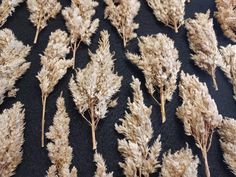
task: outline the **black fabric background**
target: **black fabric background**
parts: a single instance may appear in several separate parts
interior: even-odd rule
[[[102,153],[106,161],[109,171],[114,171],[114,177],[118,177],[123,176],[122,171],[118,164],[122,159],[117,150],[117,138],[120,137],[114,129],[114,125],[118,120],[124,116],[128,97],[132,96],[130,85],[132,75],[141,79],[146,105],[153,105],[153,112],[151,118],[155,132],[154,133],[155,138],[161,133],[162,149],[162,153],[169,150],[176,151],[183,147],[188,143],[194,154],[198,154],[201,159],[200,150],[195,146],[193,138],[185,135],[182,123],[176,118],[175,113],[176,107],[181,104],[181,100],[178,96],[178,91],[176,91],[171,102],[166,105],[167,117],[167,122],[162,126],[161,121],[160,110],[147,92],[144,76],[138,68],[129,62],[125,56],[126,50],[138,53],[137,39],[131,40],[125,50],[122,45],[122,41],[115,29],[108,20],[104,20],[103,14],[105,5],[101,0],[95,16],[101,20],[99,28],[97,32],[92,38],[92,43],[89,49],[95,51],[99,37],[99,32],[103,29],[109,30],[110,35],[111,51],[115,51],[115,67],[118,73],[124,77],[122,83],[121,90],[118,95],[119,96],[118,105],[107,114],[107,118],[100,122],[97,130],[98,152]],[[50,164],[46,148],[42,149],[40,145],[41,125],[41,94],[38,81],[35,76],[40,69],[40,59],[39,54],[42,54],[47,44],[50,33],[58,29],[66,30],[65,24],[61,14],[54,19],[50,20],[47,27],[40,34],[37,45],[33,45],[33,39],[36,30],[28,19],[29,13],[24,2],[8,20],[2,28],[10,28],[14,32],[18,39],[25,43],[33,46],[30,54],[27,58],[31,63],[31,67],[23,77],[16,85],[19,90],[16,98],[7,98],[0,107],[0,111],[11,106],[17,101],[24,103],[26,116],[24,152],[22,163],[17,168],[15,177],[44,177]],[[236,117],[236,103],[232,97],[233,93],[231,84],[227,80],[222,71],[218,69],[216,74],[219,87],[219,91],[216,92],[212,86],[210,76],[196,67],[190,57],[190,51],[186,35],[186,31],[183,26],[178,34],[161,23],[156,21],[151,9],[147,5],[145,0],[141,0],[141,8],[135,21],[140,23],[140,28],[136,31],[139,36],[144,35],[155,34],[161,32],[166,34],[175,41],[175,45],[179,52],[180,59],[182,63],[182,69],[186,72],[199,76],[201,81],[206,82],[209,88],[210,93],[216,102],[220,113],[225,116]],[[73,147],[73,163],[78,169],[78,177],[93,177],[95,166],[93,162],[93,153],[91,145],[91,141],[90,128],[77,112],[68,88],[68,82],[73,72],[71,68],[63,79],[58,83],[53,92],[48,98],[46,113],[46,133],[52,122],[53,116],[56,110],[56,100],[62,90],[65,98],[67,110],[71,119],[70,128],[71,132],[69,137],[71,146]],[[219,142],[219,135],[215,133],[213,139],[212,147],[209,152],[209,164],[212,177],[233,177],[233,175],[229,170],[223,161],[222,153]],[[211,11],[211,17],[215,8],[214,0],[193,0],[186,7],[186,18],[193,17],[195,12],[206,12],[209,8]],[[84,68],[89,61],[88,54],[88,47],[82,44],[77,53],[77,67]],[[225,46],[232,42],[224,36],[216,20],[214,18],[214,25],[219,45]],[[204,177],[204,168],[202,164],[199,167],[199,177]],[[63,7],[70,5],[70,1],[66,0],[60,0]],[[150,176],[157,177],[159,172]]]

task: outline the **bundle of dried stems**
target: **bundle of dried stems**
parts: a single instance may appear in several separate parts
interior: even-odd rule
[[[95,153],[94,156],[94,161],[96,164],[97,169],[96,170],[94,177],[113,177],[113,172],[109,173],[105,172],[107,171],[107,168],[104,160],[101,154],[97,153]]]
[[[137,37],[137,34],[133,31],[139,28],[139,24],[134,22],[134,19],[137,15],[140,8],[140,2],[137,0],[111,0],[104,0],[107,6],[105,10],[105,18],[109,19],[110,20],[112,25],[116,28],[119,34],[122,38],[124,47],[126,47],[128,41],[132,39]]]
[[[122,125],[114,125],[117,132],[124,135],[124,139],[118,139],[118,150],[124,158],[124,162],[118,164],[123,168],[123,171],[126,177],[149,177],[149,175],[157,171],[157,168],[160,167],[159,161],[157,159],[160,153],[161,149],[160,135],[154,142],[150,148],[150,142],[153,137],[153,131],[152,124],[150,118],[152,111],[152,107],[148,107],[144,104],[144,100],[142,92],[140,88],[140,80],[133,78],[133,82],[131,84],[133,91],[133,102],[128,98],[128,105],[130,113],[126,112],[124,119],[120,119]]]
[[[184,24],[185,6],[185,4],[187,0],[146,0],[148,4],[152,9],[154,14],[158,21],[160,21],[166,25],[167,26],[175,30],[176,34],[177,33],[179,28]]]
[[[215,0],[216,4],[217,10],[215,13],[215,16],[220,24],[221,27],[225,35],[226,36],[232,40],[232,41],[236,42],[236,5],[236,0]]]
[[[27,0],[27,4],[30,14],[29,20],[30,18],[30,20],[36,28],[36,32],[34,40],[34,43],[37,43],[38,36],[41,31],[47,26],[47,21],[51,18],[55,18],[58,13],[60,12],[61,8],[61,7],[60,3],[56,0]]]
[[[236,175],[236,135],[236,120],[232,118],[227,118],[223,119],[222,123],[218,132],[219,132],[220,136],[220,142],[222,150],[223,150],[225,162],[226,162],[234,175]]]
[[[99,43],[99,47],[96,51],[96,53],[89,52],[91,60],[84,69],[78,69],[76,72],[76,77],[71,79],[69,86],[73,96],[74,101],[78,110],[91,127],[93,149],[97,149],[96,136],[95,132],[98,124],[101,119],[105,118],[109,106],[110,107],[114,107],[116,104],[116,99],[114,99],[114,95],[118,92],[121,86],[121,82],[122,78],[115,73],[114,69],[114,65],[113,54],[110,53],[109,35],[107,31],[101,31],[101,37]],[[85,112],[89,112],[89,118],[86,117]]]
[[[61,95],[57,100],[57,111],[54,117],[53,121],[53,125],[49,127],[49,131],[50,132],[46,133],[46,136],[51,142],[47,144],[47,148],[49,153],[49,157],[52,163],[52,164],[49,168],[47,173],[47,177],[77,177],[77,169],[74,167],[70,170],[72,158],[73,157],[72,153],[72,149],[69,145],[69,134],[70,130],[69,127],[70,119],[66,111],[64,98]]]
[[[188,38],[191,50],[195,53],[193,55],[192,53],[192,58],[197,66],[198,66],[209,74],[212,78],[215,89],[218,90],[215,73],[220,60],[221,60],[221,56],[219,51],[218,48],[218,43],[216,37],[216,35],[213,28],[213,19],[208,17],[210,17],[210,11],[208,10],[206,14],[202,13],[195,13],[195,18],[197,19],[187,19],[185,23],[185,25],[188,31]]]
[[[188,145],[185,149],[183,148],[180,150],[172,154],[170,150],[167,154],[164,154],[164,156],[162,160],[162,165],[160,177],[197,177],[198,175],[198,170],[197,170],[199,162],[199,158],[197,156],[193,156],[192,151],[192,150],[188,148]]]
[[[22,147],[24,140],[24,134],[23,136],[24,128],[24,123],[25,115],[24,111],[23,106],[20,102],[18,102],[13,105],[13,107],[9,109],[5,109],[1,115],[0,113],[0,143],[1,141],[0,150],[0,176],[3,177],[9,177],[13,175],[16,168],[21,162],[23,153],[22,151]]]
[[[31,48],[29,46],[25,46],[22,42],[18,41],[12,31],[8,29],[2,29],[4,30],[0,30],[0,105],[2,104],[5,97],[5,96],[10,97],[14,97],[16,94],[17,90],[14,86],[16,82],[26,71],[30,66],[30,62],[27,62],[25,58],[26,58],[29,53]]]
[[[179,85],[180,95],[183,100],[182,106],[178,107],[176,113],[179,119],[183,122],[186,135],[194,137],[197,147],[200,148],[205,165],[205,169],[206,177],[210,177],[210,172],[208,164],[207,156],[207,152],[208,152],[211,146],[212,136],[216,128],[220,126],[223,116],[219,115],[217,107],[215,101],[211,97],[208,91],[208,89],[205,83],[201,83],[198,78],[194,75],[184,74],[186,73],[181,73],[181,81]]]
[[[25,0],[3,0],[1,1],[0,10],[0,27],[4,25],[7,20],[8,17],[12,15],[12,14],[15,10],[15,9],[18,5],[24,1]]]
[[[221,69],[223,70],[227,78],[229,79],[233,86],[234,96],[233,96],[236,101],[236,45],[229,45],[225,47],[221,47],[220,51],[222,55],[222,62],[220,64]]]
[[[181,63],[178,59],[178,51],[174,46],[174,42],[164,34],[159,33],[159,34],[154,35],[140,38],[139,43],[140,56],[135,54],[127,53],[127,57],[140,68],[143,72],[145,76],[146,82],[146,86],[149,92],[156,102],[160,104],[162,117],[163,124],[166,120],[165,104],[167,100],[171,101],[173,93],[176,89],[176,84],[178,73],[180,70]],[[160,96],[160,103],[155,98],[153,93],[159,89]]]
[[[74,63],[73,65],[73,69],[75,68],[75,64],[76,52],[79,47],[81,42],[85,43],[86,45],[90,45],[91,41],[91,38],[93,34],[97,29],[99,25],[99,19],[92,20],[93,15],[94,17],[95,11],[95,7],[97,7],[99,3],[93,0],[72,0],[72,2],[71,7],[66,7],[62,12],[63,15],[66,22],[66,25],[70,33],[70,41],[71,47],[73,51],[73,59]]]
[[[44,147],[44,134],[45,114],[46,104],[47,98],[61,78],[66,74],[68,68],[69,68],[73,65],[73,61],[71,60],[66,60],[65,58],[66,56],[69,52],[69,39],[67,33],[64,32],[60,30],[56,30],[55,32],[52,32],[49,38],[49,42],[46,49],[45,50],[43,55],[41,55],[41,63],[42,67],[40,71],[37,76],[36,76],[40,83],[40,86],[42,94],[42,104],[43,108],[42,113],[42,147]]]

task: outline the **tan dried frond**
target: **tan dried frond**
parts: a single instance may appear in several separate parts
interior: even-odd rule
[[[51,142],[47,144],[47,149],[49,153],[49,157],[52,163],[52,164],[49,168],[48,172],[47,177],[77,177],[77,169],[74,167],[70,170],[72,158],[73,157],[72,152],[73,151],[71,146],[69,146],[69,134],[70,130],[69,127],[70,119],[66,111],[64,98],[61,95],[57,100],[57,111],[53,119],[53,125],[49,127],[49,132],[46,133],[46,136]]]
[[[183,122],[184,126],[185,132],[188,136],[193,136],[195,140],[197,147],[201,150],[205,165],[206,177],[210,177],[210,173],[208,165],[207,157],[207,153],[210,148],[211,144],[212,136],[216,128],[220,125],[222,120],[222,116],[218,112],[218,110],[215,101],[211,97],[209,93],[208,89],[205,83],[201,83],[197,77],[193,75],[186,74],[182,72],[181,75],[181,81],[179,85],[180,95],[183,101],[182,106],[178,107],[176,113],[179,119]]]
[[[15,9],[18,5],[24,1],[25,0],[2,0],[0,7],[0,27],[4,25],[7,20],[8,17],[12,15],[12,14],[15,10]]]
[[[1,144],[0,153],[0,176],[3,177],[9,177],[13,175],[15,170],[17,166],[21,163],[23,154],[22,147],[24,140],[24,134],[23,136],[24,128],[24,123],[25,115],[24,111],[23,106],[20,102],[18,102],[13,105],[13,107],[9,109],[5,109],[1,115],[0,113],[0,140]]]
[[[176,34],[177,33],[179,28],[184,24],[185,7],[185,3],[188,1],[186,0],[146,0],[148,4],[152,9],[154,14],[158,21],[162,22],[163,23],[167,26],[175,30]]]
[[[188,146],[179,150],[172,154],[171,151],[170,151],[163,156],[162,161],[162,165],[160,177],[197,177],[198,175],[198,171],[199,159],[198,157],[193,155],[192,152],[192,150]]]
[[[185,23],[186,28],[188,31],[188,40],[190,45],[190,49],[195,53],[193,55],[192,53],[192,58],[197,66],[208,73],[212,78],[215,89],[218,90],[215,73],[216,71],[217,66],[221,59],[221,57],[220,53],[218,49],[218,43],[217,41],[215,32],[213,28],[213,20],[210,16],[210,11],[208,10],[205,14],[203,13],[195,13],[195,19],[187,19]]]
[[[234,96],[233,96],[236,101],[236,45],[229,45],[226,47],[221,47],[220,51],[222,56],[222,62],[220,64],[221,69],[223,70],[225,74],[232,84],[233,86]]]
[[[104,118],[108,110],[108,107],[114,107],[117,99],[114,99],[114,95],[120,90],[122,77],[116,74],[114,68],[114,61],[113,56],[115,55],[110,52],[109,35],[107,31],[101,31],[101,37],[99,43],[99,47],[96,51],[96,53],[89,52],[91,60],[84,69],[78,69],[76,72],[76,77],[71,79],[69,86],[73,96],[74,101],[78,110],[91,126],[93,147],[94,151],[96,148],[96,138],[95,131],[98,124],[100,120]],[[83,113],[88,112],[90,118],[87,119]]]
[[[94,156],[94,161],[96,164],[97,169],[96,170],[94,177],[113,177],[113,172],[109,173],[107,173],[107,168],[104,160],[101,154],[97,153],[95,153]]]
[[[58,13],[60,12],[61,8],[61,4],[56,0],[27,0],[27,4],[30,14],[29,20],[30,18],[30,20],[36,28],[36,32],[34,40],[34,43],[36,43],[38,38],[39,33],[47,26],[47,23],[50,18],[55,18]]]
[[[154,142],[150,148],[150,141],[153,137],[153,131],[152,124],[150,118],[152,111],[152,106],[148,107],[144,104],[144,100],[142,92],[140,88],[140,84],[141,84],[139,80],[133,77],[133,81],[131,84],[133,91],[133,102],[128,98],[128,105],[130,113],[126,112],[124,118],[120,119],[121,125],[115,124],[115,128],[117,132],[124,135],[124,139],[118,139],[118,150],[124,158],[124,162],[118,164],[123,168],[123,171],[126,177],[143,176],[147,177],[151,174],[155,172],[160,165],[157,159],[160,153],[161,149],[160,134]]]
[[[73,67],[74,69],[75,65],[76,52],[81,42],[85,43],[86,45],[90,45],[92,36],[95,32],[97,29],[99,25],[99,19],[97,18],[93,20],[92,19],[95,13],[95,7],[99,6],[98,5],[98,2],[93,0],[72,0],[72,2],[71,7],[66,7],[62,12],[63,15],[66,22],[66,25],[70,33],[70,42],[72,47],[73,53],[73,57],[74,63]]]
[[[5,97],[5,96],[10,97],[14,97],[16,94],[17,90],[14,86],[17,80],[21,78],[21,77],[26,71],[30,66],[30,62],[26,62],[26,58],[29,53],[31,48],[27,45],[26,47],[21,41],[18,41],[12,31],[8,29],[2,29],[4,30],[0,30],[0,105],[2,104]]]
[[[236,175],[236,135],[236,120],[232,118],[227,118],[223,119],[222,123],[219,130],[218,131],[220,135],[220,139],[221,147],[223,151],[224,155],[224,159],[225,161],[228,165],[234,175]]]
[[[68,68],[69,68],[73,65],[73,61],[71,60],[66,60],[65,58],[66,56],[69,52],[69,40],[68,36],[66,32],[60,30],[56,30],[56,31],[51,33],[47,47],[45,50],[43,55],[41,55],[41,63],[42,67],[40,71],[36,76],[40,83],[40,86],[42,94],[42,104],[43,108],[42,113],[42,147],[44,147],[44,130],[45,114],[46,104],[47,98],[61,78],[66,74]]]
[[[119,34],[123,40],[123,44],[125,48],[128,42],[132,39],[137,37],[137,35],[134,31],[139,28],[139,24],[134,22],[134,19],[137,15],[140,8],[140,4],[139,0],[121,0],[117,1],[113,0],[104,0],[107,6],[105,10],[105,18],[110,20],[112,25],[116,28]]]
[[[137,65],[143,72],[145,76],[146,82],[146,86],[149,92],[158,104],[159,103],[154,96],[154,91],[159,91],[160,95],[160,103],[162,115],[162,122],[164,123],[166,120],[165,105],[166,101],[171,101],[173,93],[176,89],[176,85],[178,73],[180,70],[181,62],[177,59],[179,58],[177,49],[174,46],[174,42],[170,38],[163,34],[159,33],[159,34],[144,37],[144,36],[140,37],[139,44],[140,55],[132,54],[128,52],[127,55],[128,59]]]
[[[224,33],[224,35],[231,39],[232,41],[236,42],[236,22],[235,24],[236,18],[236,0],[215,0],[216,5],[217,9],[216,13],[215,11],[215,16],[217,19]]]

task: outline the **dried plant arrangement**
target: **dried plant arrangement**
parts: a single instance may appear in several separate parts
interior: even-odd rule
[[[45,50],[43,55],[41,55],[41,63],[42,67],[40,71],[36,76],[40,83],[39,87],[40,86],[42,94],[42,133],[42,147],[44,147],[44,133],[45,115],[46,105],[47,99],[49,95],[53,90],[56,85],[59,81],[66,73],[68,68],[72,67],[74,61],[65,59],[66,56],[69,52],[69,40],[68,36],[66,32],[60,30],[56,30],[56,31],[51,33],[47,47]]]
[[[47,25],[48,20],[51,18],[55,18],[58,13],[60,12],[61,8],[61,4],[56,0],[27,0],[27,4],[30,14],[29,20],[31,21],[36,28],[36,31],[34,40],[34,44],[38,42],[37,41],[39,34]]]
[[[6,22],[8,17],[12,15],[12,14],[15,10],[15,9],[18,5],[24,1],[25,0],[3,0],[1,1],[0,10],[0,27],[2,27],[5,23]]]
[[[49,127],[49,132],[46,133],[46,137],[51,141],[47,145],[48,154],[52,164],[49,168],[47,173],[47,177],[77,177],[77,169],[74,167],[70,169],[73,156],[72,153],[73,149],[72,148],[69,144],[69,133],[70,131],[69,127],[70,119],[66,111],[64,98],[63,98],[61,94],[60,96],[57,100],[57,110],[53,119],[53,123],[54,124]]]
[[[5,109],[1,115],[0,113],[0,140],[1,144],[0,153],[0,176],[3,177],[9,177],[15,174],[15,170],[22,160],[23,150],[22,152],[22,147],[24,140],[24,134],[23,136],[24,128],[24,123],[25,115],[24,111],[23,106],[20,102],[18,102],[13,105],[13,107],[9,109]]]
[[[161,107],[162,120],[163,124],[166,120],[165,105],[167,101],[171,101],[173,93],[176,89],[176,83],[179,70],[180,72],[181,62],[177,59],[179,58],[177,49],[174,46],[174,42],[170,38],[163,34],[159,33],[159,34],[143,37],[145,36],[140,37],[138,46],[139,44],[140,55],[133,54],[128,52],[126,56],[142,70],[145,76],[146,82],[146,86],[149,92],[154,99]],[[157,100],[154,96],[154,93],[158,91],[160,94],[160,104]]]
[[[107,31],[102,31],[98,49],[97,49],[96,53],[89,52],[91,60],[84,69],[77,69],[75,77],[71,78],[69,85],[75,104],[78,110],[91,127],[92,141],[93,148],[95,151],[97,147],[96,138],[96,129],[100,120],[105,118],[107,112],[109,107],[114,107],[116,104],[116,100],[113,96],[120,90],[122,77],[117,75],[114,70],[114,65],[113,54],[110,52],[109,35]],[[88,112],[89,118],[86,117],[85,112]]]
[[[95,13],[95,7],[99,6],[98,5],[98,2],[93,0],[72,0],[72,2],[71,7],[66,7],[63,11],[62,9],[62,13],[66,22],[66,25],[70,33],[70,43],[73,53],[73,59],[74,63],[73,65],[73,69],[75,68],[76,56],[76,52],[82,42],[87,45],[90,45],[92,36],[96,31],[99,25],[99,19],[97,18],[93,20],[92,19]]]
[[[124,0],[118,0],[120,1],[114,0],[104,0],[107,6],[105,10],[105,18],[111,21],[111,23],[117,30],[119,34],[123,40],[123,44],[125,48],[128,42],[132,39],[137,37],[137,35],[134,31],[139,28],[139,24],[134,22],[134,19],[137,15],[140,8],[140,4],[139,0],[128,0],[130,1]]]
[[[182,148],[182,149],[172,154],[170,150],[168,153],[164,154],[162,161],[162,165],[160,177],[198,177],[198,170],[197,170],[199,163],[199,159],[198,157],[193,155],[192,152],[192,150],[187,146],[186,148]]]
[[[220,64],[221,69],[223,70],[227,78],[229,79],[233,86],[234,96],[235,101],[236,99],[236,45],[229,45],[225,47],[221,47],[220,51],[222,56],[222,62]]]
[[[236,42],[236,22],[235,24],[236,18],[236,1],[234,0],[215,0],[216,6],[217,7],[217,11],[215,12],[215,16],[217,19],[224,33],[224,35],[231,39],[232,41]]]
[[[187,19],[185,23],[186,28],[188,32],[188,41],[189,39],[190,48],[194,53],[193,55],[192,53],[192,58],[197,66],[208,73],[212,78],[215,89],[218,90],[215,73],[219,62],[221,60],[221,56],[219,51],[218,48],[218,43],[216,37],[216,35],[213,28],[213,19],[208,17],[210,17],[210,11],[208,10],[205,14],[203,13],[195,13],[195,19]]]
[[[211,97],[208,91],[208,89],[205,83],[201,83],[197,77],[193,75],[186,74],[182,72],[181,75],[181,81],[179,85],[180,95],[183,101],[182,105],[177,108],[176,114],[181,121],[183,122],[186,135],[194,137],[197,147],[201,150],[203,161],[204,159],[205,171],[206,177],[210,177],[210,172],[208,164],[207,156],[207,152],[208,152],[211,146],[212,136],[216,128],[220,126],[222,120],[222,116],[218,112],[218,110],[215,101]]]
[[[115,128],[117,132],[124,135],[124,139],[118,139],[118,150],[122,155],[125,161],[119,163],[120,167],[123,168],[123,172],[126,177],[149,177],[150,174],[155,173],[160,166],[158,159],[157,159],[160,153],[161,149],[160,134],[158,137],[150,147],[150,141],[153,137],[153,131],[152,124],[150,118],[152,111],[152,107],[147,107],[144,103],[143,93],[140,88],[140,80],[133,78],[133,82],[131,84],[133,91],[133,101],[132,103],[129,97],[128,101],[128,105],[130,113],[126,112],[124,119],[120,119],[121,125],[115,124]]]
[[[177,33],[179,28],[184,24],[185,6],[187,0],[170,0],[166,1],[160,0],[146,0],[148,4],[152,9],[155,16],[157,20],[161,22],[167,26],[175,30],[176,34]]]
[[[26,71],[30,66],[30,62],[26,62],[26,58],[29,53],[31,48],[27,45],[26,47],[21,41],[18,41],[12,31],[8,29],[2,29],[4,30],[0,30],[0,105],[2,104],[5,97],[12,97],[16,96],[16,91],[17,93],[18,89],[14,87],[15,84],[17,80],[21,78],[21,77]]]
[[[96,171],[94,177],[113,177],[113,172],[109,173],[107,173],[107,168],[104,160],[101,154],[97,153],[95,153],[94,156],[94,161],[96,164],[96,168],[97,166]]]
[[[220,141],[221,147],[223,151],[224,155],[224,159],[227,164],[231,170],[234,175],[236,175],[236,136],[235,138],[236,132],[236,121],[235,119],[226,117],[227,118],[223,119],[222,123],[218,131],[220,135]]]

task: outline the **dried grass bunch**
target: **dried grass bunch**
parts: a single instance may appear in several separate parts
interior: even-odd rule
[[[187,0],[146,0],[148,4],[152,9],[154,14],[158,21],[162,22],[163,23],[167,26],[175,30],[176,34],[177,33],[179,28],[184,24],[185,6],[185,4]]]
[[[110,52],[109,35],[107,31],[101,31],[101,37],[99,43],[99,47],[96,51],[96,53],[89,52],[91,60],[84,69],[78,69],[76,72],[76,76],[71,79],[69,86],[73,96],[73,99],[78,110],[91,127],[93,148],[94,150],[97,148],[96,141],[96,136],[95,132],[98,124],[101,119],[105,118],[107,112],[109,107],[114,107],[116,104],[116,99],[114,99],[114,95],[120,90],[122,77],[117,75],[114,70],[114,65],[113,54]],[[89,113],[89,118],[86,117],[85,112]]]
[[[146,86],[149,92],[156,102],[161,105],[162,120],[163,124],[166,120],[165,105],[166,101],[171,101],[173,93],[176,89],[176,84],[178,73],[180,70],[181,62],[177,59],[179,58],[177,49],[174,46],[174,42],[170,38],[163,34],[159,33],[159,34],[144,37],[143,35],[139,40],[139,44],[140,55],[132,54],[128,52],[127,57],[140,68],[143,72],[145,76],[146,82]],[[159,91],[160,95],[160,103],[155,99],[154,94],[155,91]]]
[[[15,10],[15,9],[18,5],[24,1],[25,0],[3,0],[1,1],[0,10],[0,27],[2,27],[5,23],[6,22],[8,17],[12,15],[12,14]]]
[[[107,168],[104,160],[101,154],[97,153],[95,153],[94,156],[94,161],[96,164],[97,169],[96,170],[94,177],[113,177],[113,172],[109,173],[107,173]]]
[[[23,136],[24,128],[24,123],[25,115],[24,111],[23,106],[20,102],[18,102],[13,105],[13,107],[9,109],[5,109],[1,115],[0,113],[0,140],[1,144],[0,153],[0,176],[3,177],[9,177],[13,175],[15,170],[17,166],[21,163],[23,154],[22,147],[24,140],[24,134]]]
[[[49,132],[46,133],[46,136],[51,142],[47,144],[47,148],[49,153],[49,157],[52,163],[52,164],[49,168],[47,173],[47,177],[77,177],[77,169],[74,167],[70,170],[72,158],[73,158],[72,151],[73,151],[72,147],[69,146],[69,134],[70,130],[69,127],[70,119],[66,111],[64,98],[61,95],[57,100],[57,111],[53,119],[53,125],[49,127]]]
[[[16,82],[26,71],[30,66],[30,62],[26,62],[26,58],[29,53],[31,48],[29,46],[25,46],[22,42],[18,41],[12,31],[8,29],[2,29],[4,30],[0,30],[0,105],[2,104],[5,97],[5,96],[9,97],[13,97],[15,96],[17,91],[19,90],[14,87],[14,86]]]
[[[86,45],[90,45],[92,35],[94,34],[97,29],[99,25],[99,20],[98,18],[93,20],[92,19],[95,13],[95,7],[97,7],[99,3],[93,0],[72,0],[72,2],[71,7],[66,7],[62,12],[63,15],[66,22],[66,25],[70,33],[70,41],[71,47],[73,51],[73,59],[74,61],[73,68],[75,68],[75,64],[76,52],[79,47],[81,42],[85,43]]]
[[[58,13],[60,12],[61,8],[61,4],[56,0],[27,0],[27,4],[30,14],[29,20],[30,18],[30,20],[36,28],[36,32],[34,40],[34,43],[37,43],[38,36],[41,31],[47,26],[47,21],[51,18],[55,18]]]
[[[224,33],[224,35],[231,39],[232,41],[236,42],[236,22],[235,24],[236,18],[236,1],[234,0],[215,0],[216,4],[217,10],[215,13],[215,16],[220,24],[221,27]]]
[[[234,98],[236,101],[236,45],[229,45],[225,47],[221,47],[220,51],[222,55],[222,61],[220,65],[221,68],[224,72],[227,78],[229,79],[233,86],[234,94]]]
[[[219,130],[218,131],[220,135],[220,141],[221,147],[224,153],[224,157],[225,161],[228,165],[234,175],[236,175],[236,135],[236,120],[232,118],[225,118],[223,120]]]
[[[192,152],[192,150],[187,146],[185,149],[183,148],[180,150],[172,154],[171,151],[165,154],[162,160],[162,167],[160,177],[198,177],[198,171],[199,159],[198,157],[193,155]]]
[[[181,81],[179,85],[180,95],[183,101],[182,106],[178,107],[176,113],[179,119],[183,122],[186,135],[194,137],[197,147],[200,148],[205,165],[205,169],[206,177],[210,177],[210,173],[208,163],[207,157],[207,153],[211,146],[212,136],[216,128],[220,126],[223,116],[219,115],[217,107],[215,101],[211,97],[208,91],[208,89],[205,83],[201,83],[197,77],[193,75],[186,74],[182,72],[181,75]]]
[[[111,0],[104,0],[107,6],[105,10],[105,18],[110,20],[112,25],[116,28],[119,34],[123,40],[123,44],[125,48],[126,46],[128,41],[132,39],[137,37],[137,34],[133,31],[139,28],[139,24],[134,22],[134,19],[137,15],[140,8],[140,2],[137,0]]]
[[[45,50],[43,55],[41,55],[41,63],[42,67],[40,71],[36,76],[40,83],[39,87],[40,86],[42,94],[42,104],[43,108],[42,113],[42,147],[44,147],[44,132],[45,116],[46,102],[49,95],[53,90],[56,85],[59,81],[66,73],[68,68],[69,68],[73,65],[73,61],[71,60],[66,60],[65,58],[66,56],[69,52],[69,40],[68,36],[66,32],[60,30],[56,30],[56,31],[51,33],[47,47]]]
[[[203,13],[195,13],[195,19],[187,19],[185,25],[188,31],[188,38],[191,50],[195,53],[193,55],[192,53],[192,58],[197,66],[199,67],[208,73],[212,78],[215,89],[218,90],[215,73],[216,72],[216,68],[218,64],[221,59],[221,57],[220,53],[218,49],[218,43],[216,37],[216,35],[213,28],[213,19],[208,17],[210,17],[210,11],[208,10],[205,14]]]
[[[157,171],[157,168],[160,167],[159,161],[157,159],[160,153],[161,149],[160,134],[154,142],[150,148],[150,141],[153,137],[153,131],[152,124],[150,118],[152,111],[152,107],[148,107],[144,104],[144,100],[142,92],[140,88],[141,82],[137,79],[133,78],[133,82],[131,84],[133,91],[133,102],[128,98],[128,105],[130,113],[126,112],[124,119],[120,119],[122,124],[120,125],[114,125],[117,132],[124,135],[124,139],[118,139],[118,150],[124,158],[124,162],[118,164],[123,168],[123,171],[126,177],[149,177],[149,175]]]

